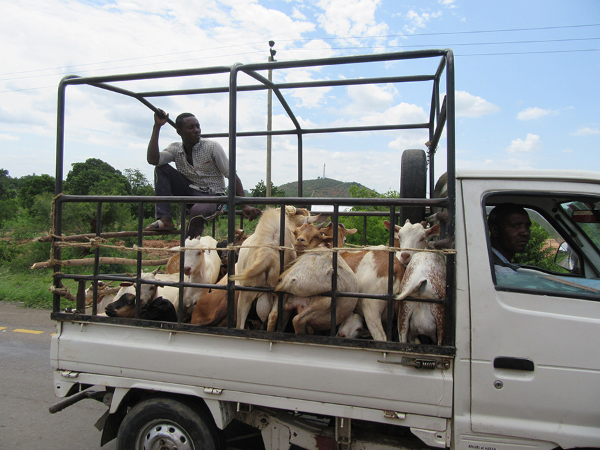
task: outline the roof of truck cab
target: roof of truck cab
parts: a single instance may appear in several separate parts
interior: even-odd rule
[[[576,170],[535,170],[531,169],[525,170],[471,170],[457,169],[456,174],[456,179],[504,179],[527,180],[552,180],[556,181],[560,180],[576,182],[592,182],[596,183],[600,182],[600,172]]]

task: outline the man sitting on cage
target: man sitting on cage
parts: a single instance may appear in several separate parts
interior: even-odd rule
[[[224,178],[229,176],[229,165],[227,156],[219,143],[201,137],[200,123],[192,113],[182,113],[177,117],[175,123],[177,132],[183,141],[171,143],[164,151],[159,151],[159,135],[161,127],[168,121],[168,114],[159,109],[160,114],[154,114],[154,125],[147,152],[147,162],[155,167],[155,195],[160,196],[218,196],[225,195],[225,185]],[[194,203],[189,210],[190,217],[186,235],[191,238],[201,237],[206,222],[224,211],[224,205],[213,203]],[[171,230],[175,228],[172,218],[170,203],[157,203],[155,208],[157,220],[147,227],[147,231],[156,231]],[[261,215],[261,210],[245,204],[242,209],[243,216],[249,220],[254,220]],[[240,178],[236,175],[235,191],[237,196],[244,196],[244,191]],[[171,161],[175,161],[175,168],[170,165]]]

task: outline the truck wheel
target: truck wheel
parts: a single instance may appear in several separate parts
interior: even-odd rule
[[[427,167],[427,159],[425,151],[418,149],[409,149],[403,151],[401,161],[400,198],[426,198]],[[400,225],[402,226],[408,218],[413,224],[420,222],[425,219],[425,206],[407,207],[400,207]]]
[[[168,398],[150,398],[137,404],[128,412],[120,426],[117,438],[117,450],[218,450],[219,446],[214,426],[202,413],[179,401]]]

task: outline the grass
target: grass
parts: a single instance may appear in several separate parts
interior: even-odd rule
[[[52,309],[52,295],[49,290],[52,283],[52,271],[48,270],[32,271],[28,274],[18,273],[13,273],[3,267],[0,271],[0,276],[2,280],[0,284],[0,301],[17,302],[23,303],[25,307],[44,309]],[[75,303],[61,299],[61,310],[70,306],[75,307]],[[76,285],[74,282],[68,283],[69,280],[65,280],[65,285],[76,292]]]

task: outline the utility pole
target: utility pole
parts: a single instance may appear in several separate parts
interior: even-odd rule
[[[266,197],[271,197],[271,142],[272,138],[271,134],[267,134],[267,153],[266,184]],[[272,89],[268,88],[268,101],[267,130],[269,133],[272,129]],[[273,48],[275,42],[271,40],[269,42],[270,49],[270,53],[268,61],[273,63],[276,52]],[[269,82],[272,82],[272,70],[273,69],[269,68],[268,73],[268,78]]]

